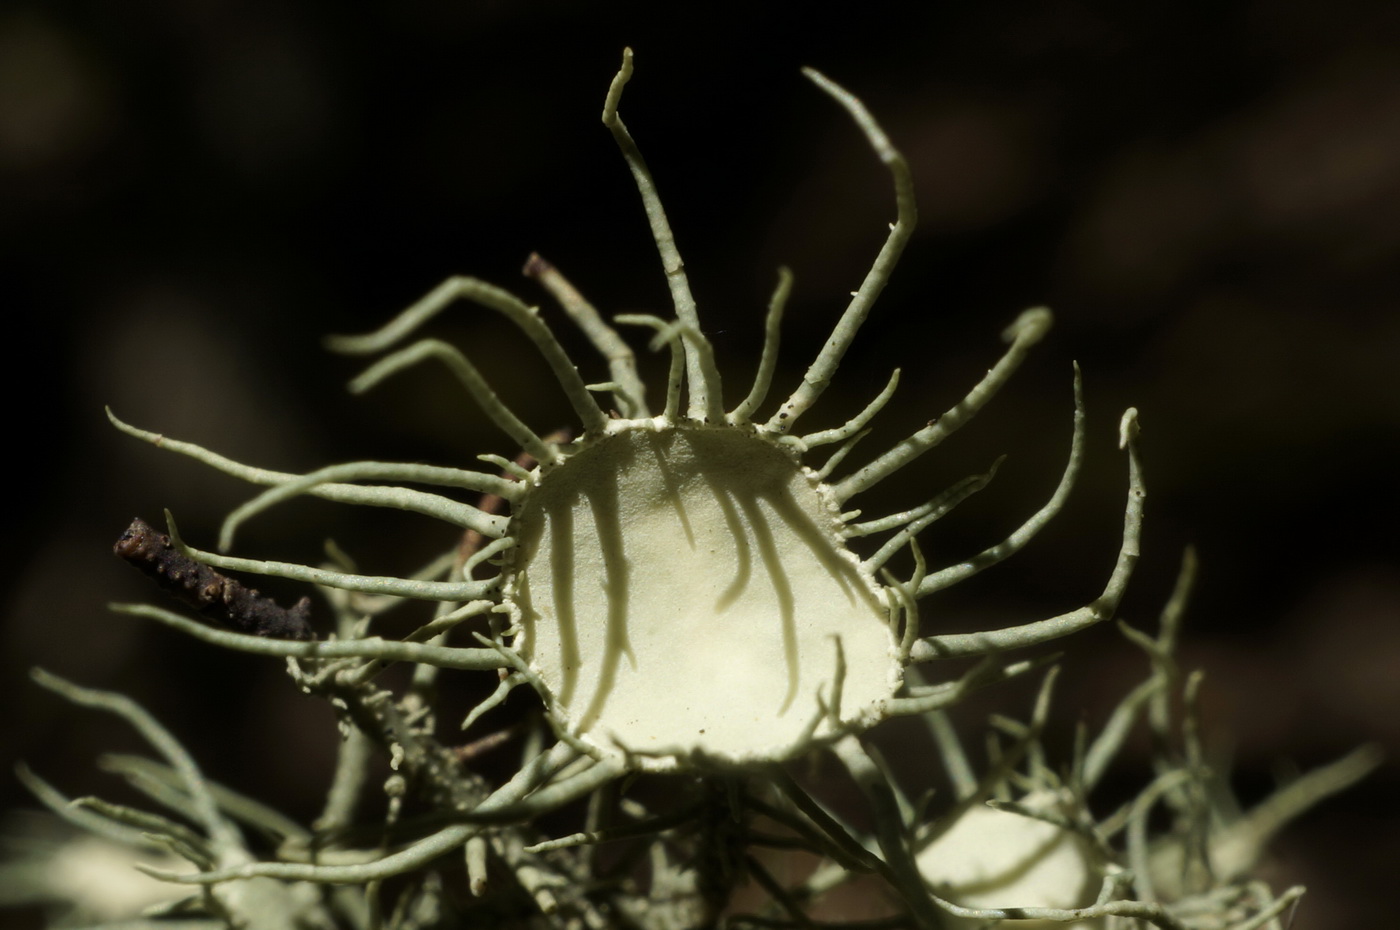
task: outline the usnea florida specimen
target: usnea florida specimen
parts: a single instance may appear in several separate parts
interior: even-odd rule
[[[1052,324],[1047,309],[1027,310],[1005,331],[1006,351],[958,404],[859,468],[843,468],[853,447],[897,390],[899,371],[856,417],[838,427],[805,432],[799,425],[824,393],[909,239],[917,217],[909,166],[858,99],[816,71],[805,74],[849,114],[893,179],[896,218],[878,255],[798,387],[773,408],[766,408],[791,279],[784,271],[770,303],[759,369],[743,398],[730,405],[651,174],[617,109],[633,65],[628,51],[602,111],[637,183],[670,289],[674,318],[623,314],[609,323],[553,266],[534,256],[525,267],[601,354],[608,380],[588,384],[536,308],[477,278],[453,277],[373,334],[330,340],[338,353],[382,356],[351,383],[358,393],[419,362],[444,364],[524,457],[483,456],[492,471],[361,461],[299,475],[268,471],[111,419],[119,429],[268,489],[227,517],[219,550],[227,551],[242,521],[301,495],[416,512],[458,527],[468,539],[411,579],[360,574],[338,550],[330,567],[240,558],[187,546],[171,520],[168,552],[220,572],[248,572],[317,584],[339,620],[335,636],[306,642],[213,628],[152,606],[119,606],[224,647],[286,658],[297,684],[336,703],[348,734],[324,814],[310,831],[212,788],[170,736],[126,699],[39,677],[74,700],[120,713],[148,734],[170,764],[164,784],[187,799],[204,834],[177,833],[196,874],[148,870],[173,882],[208,887],[227,921],[283,913],[279,926],[378,926],[379,881],[429,869],[446,853],[463,848],[471,893],[482,896],[504,881],[560,926],[699,926],[713,920],[744,873],[769,892],[772,913],[732,921],[801,921],[822,892],[859,874],[875,873],[898,903],[898,925],[939,926],[958,920],[1144,921],[1179,928],[1181,903],[1211,894],[1239,926],[1263,926],[1296,898],[1243,889],[1236,874],[1175,884],[1171,896],[1155,896],[1149,877],[1175,848],[1131,838],[1127,855],[1113,848],[1111,836],[1138,828],[1158,801],[1208,833],[1214,812],[1191,787],[1207,777],[1198,759],[1172,762],[1171,779],[1113,825],[1090,818],[1084,797],[1145,707],[1165,740],[1173,729],[1167,691],[1179,686],[1167,636],[1140,639],[1154,670],[1064,779],[1047,767],[1036,745],[1053,674],[1049,674],[1033,719],[978,778],[941,712],[971,692],[1046,664],[1005,657],[1112,617],[1137,559],[1143,500],[1133,409],[1119,423],[1128,461],[1127,502],[1119,554],[1100,597],[1074,611],[1019,626],[973,634],[929,635],[919,624],[920,601],[1020,551],[1062,507],[1084,460],[1085,421],[1077,371],[1069,454],[1053,496],[1007,538],[951,567],[928,569],[915,537],[989,482],[991,474],[970,477],[901,513],[867,517],[858,497],[949,437],[990,401]],[[512,321],[543,355],[570,404],[578,438],[545,436],[519,419],[461,350],[432,337],[409,341],[437,314],[463,303],[492,310]],[[496,786],[470,770],[474,749],[440,742],[431,694],[441,672],[491,673],[500,684],[461,724],[471,728],[522,685],[538,694],[544,723],[526,739],[518,773]],[[909,805],[860,735],[885,719],[915,714],[928,718],[958,796],[934,817]],[[781,763],[828,747],[872,804],[874,834],[843,825],[787,773]],[[824,863],[797,887],[783,887],[751,852],[745,824],[758,812]],[[354,809],[364,791],[366,758],[376,744],[394,761],[380,847],[356,842]],[[651,856],[649,883],[600,878],[586,844],[637,836]],[[700,786],[676,811],[650,812],[619,794],[619,778],[644,771]],[[641,328],[671,360],[664,396],[653,409],[629,346],[614,325]],[[371,634],[375,617],[407,600],[436,602],[435,617],[402,641]],[[587,830],[555,841],[533,832],[532,819],[590,796]],[[249,820],[281,840],[275,858],[257,861],[229,821]],[[1067,855],[1076,880],[1045,890],[1024,879]],[[413,663],[411,683],[398,695],[375,682],[390,663]],[[308,894],[304,883],[359,884],[364,901]],[[917,666],[979,656],[983,660],[945,682]],[[1370,764],[1367,758],[1331,773],[1307,798],[1335,789]],[[977,839],[1006,834],[1005,855],[981,859]],[[895,578],[885,566],[905,548],[912,552],[913,575]],[[421,901],[446,892],[426,879],[404,893]],[[407,798],[435,814],[399,823]],[[108,805],[102,815],[130,826],[137,814]],[[1199,835],[1173,867],[1196,866]],[[422,486],[481,496],[480,507]],[[739,826],[717,835],[713,810]],[[856,555],[849,541],[870,537],[869,555]],[[53,801],[57,791],[28,775],[36,791]],[[979,805],[996,791],[1006,803],[995,811]],[[410,927],[403,904],[387,925]],[[979,882],[1012,898],[977,896]]]

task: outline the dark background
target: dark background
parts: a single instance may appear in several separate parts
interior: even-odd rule
[[[840,15],[797,4],[704,5],[408,2],[387,5],[134,0],[124,3],[8,3],[0,17],[0,298],[11,325],[7,525],[0,672],[4,762],[22,756],[71,794],[116,790],[90,767],[95,753],[139,745],[121,724],[69,707],[24,679],[30,665],[133,694],[191,745],[210,774],[307,818],[315,815],[334,749],[328,710],[289,689],[277,662],[221,654],[101,607],[155,595],[107,551],[129,519],[173,508],[192,543],[211,547],[220,516],[252,492],[204,468],[118,435],[102,417],[104,403],[131,422],[268,467],[302,471],[342,459],[389,458],[469,465],[478,452],[514,453],[446,376],[433,370],[403,376],[363,400],[342,392],[358,365],[322,351],[322,334],[369,330],[451,273],[474,274],[543,301],[518,269],[532,249],[552,260],[605,312],[667,312],[667,292],[629,176],[597,114],[625,44],[638,56],[621,112],[655,170],[734,403],[755,365],[763,309],[779,263],[796,272],[775,399],[793,386],[878,248],[893,212],[889,180],[842,112],[797,73],[812,64],[861,95],[914,166],[922,225],[811,425],[833,425],[863,406],[897,364],[906,374],[899,396],[856,456],[873,454],[951,405],[997,357],[999,330],[1027,305],[1050,304],[1059,324],[1004,394],[957,438],[860,503],[873,515],[913,504],[1008,452],[994,486],[925,536],[931,559],[954,561],[1000,538],[1050,494],[1069,442],[1071,358],[1085,368],[1092,460],[1065,514],[1023,555],[926,607],[929,630],[1023,621],[1067,610],[1095,596],[1111,566],[1121,514],[1123,463],[1112,442],[1122,407],[1141,408],[1150,498],[1143,564],[1123,615],[1149,628],[1189,542],[1203,562],[1182,659],[1207,670],[1206,724],[1245,798],[1260,798],[1278,773],[1322,763],[1369,739],[1400,750],[1400,592],[1394,524],[1400,451],[1400,7],[1386,2],[861,4]],[[1310,885],[1296,927],[1379,927],[1399,846],[1394,761],[1366,783],[1308,815],[1278,841],[1264,871],[1274,883]],[[410,571],[452,540],[441,526],[310,502],[258,519],[240,536],[240,554],[314,562],[331,535],[375,574]],[[522,338],[482,310],[463,307],[434,328],[463,345],[522,417],[542,431],[559,425],[560,398]],[[1063,719],[1095,722],[1144,669],[1107,628],[1088,635],[1069,661],[1056,702]],[[605,370],[546,307],[591,381]],[[27,803],[3,773],[4,805]]]

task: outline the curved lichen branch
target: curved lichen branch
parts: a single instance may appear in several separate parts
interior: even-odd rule
[[[550,263],[536,253],[531,253],[523,269],[523,274],[536,280],[550,293],[608,363],[611,376],[616,388],[613,393],[625,418],[637,418],[649,416],[645,399],[646,389],[638,374],[634,351],[603,319],[595,307]]]
[[[834,470],[837,469],[858,443],[871,433],[873,429],[865,429],[853,435],[848,439],[832,453],[821,467],[813,472],[813,476],[816,480],[825,481]]]
[[[1106,772],[1110,763],[1125,743],[1146,705],[1157,697],[1165,695],[1168,682],[1164,675],[1155,674],[1130,692],[1115,708],[1102,730],[1083,755],[1076,778],[1079,790],[1084,793],[1092,791]]]
[[[406,661],[424,663],[439,667],[467,670],[487,670],[507,667],[507,662],[493,649],[451,647],[370,637],[345,640],[296,641],[270,638],[217,629],[194,621],[173,612],[142,604],[111,604],[108,608],[117,613],[153,619],[201,641],[224,648],[253,654],[307,659],[362,658],[390,662]],[[493,606],[495,602],[479,602]]]
[[[965,478],[932,500],[917,508],[866,524],[856,524],[849,527],[847,535],[862,535],[905,524],[871,556],[863,562],[870,571],[879,569],[902,548],[913,541],[927,527],[943,517],[968,498],[986,487],[994,477],[1005,457],[996,460],[987,473]],[[873,524],[879,529],[871,530],[862,529]],[[917,598],[917,587],[914,594]]]
[[[980,662],[961,677],[952,681],[910,689],[910,696],[887,699],[886,706],[891,716],[909,716],[946,708],[961,702],[972,692],[1021,676],[1058,660],[1060,656],[1053,655],[1002,665],[990,656]],[[920,661],[916,656],[910,661]]]
[[[765,320],[764,339],[759,363],[751,390],[744,400],[729,414],[729,422],[736,425],[748,424],[753,413],[766,399],[778,358],[780,339],[781,320],[792,288],[793,276],[789,268],[781,266],[778,270],[779,280],[771,297]]]
[[[98,769],[122,777],[136,789],[182,814],[186,813],[190,806],[188,794],[182,789],[183,781],[181,774],[172,767],[142,756],[108,753],[98,759]],[[282,842],[310,843],[312,832],[278,810],[217,782],[206,779],[209,791],[222,814],[231,820],[252,828],[263,836]],[[182,803],[178,808],[161,798],[162,793],[178,797]]]
[[[811,407],[826,388],[878,296],[885,286],[917,223],[917,208],[912,179],[907,162],[860,100],[855,96],[816,70],[806,67],[802,73],[848,111],[881,161],[887,166],[893,178],[897,216],[881,249],[820,353],[808,369],[801,384],[766,424],[767,429],[777,432],[788,432],[799,417]]]
[[[1117,608],[1139,557],[1143,505],[1145,494],[1136,442],[1138,429],[1136,409],[1131,408],[1124,413],[1120,427],[1120,445],[1127,448],[1129,463],[1129,484],[1121,544],[1113,571],[1101,595],[1088,605],[1062,615],[1015,627],[994,631],[928,637],[919,641],[911,654],[911,661],[918,662],[941,658],[978,655],[1034,645],[1077,632],[1111,617]]]
[[[469,812],[481,822],[455,823],[400,851],[363,863],[348,865],[319,865],[300,863],[259,862],[195,874],[178,873],[137,865],[140,870],[161,880],[186,884],[212,884],[258,877],[325,883],[364,883],[377,881],[414,871],[442,855],[459,848],[496,820],[524,820],[585,795],[621,774],[622,763],[613,761],[595,763],[585,770],[541,789],[540,785],[561,770],[560,765],[573,757],[573,749],[560,743],[528,762],[506,783]]]
[[[1274,836],[1290,822],[1326,798],[1348,789],[1374,771],[1383,760],[1384,754],[1378,745],[1368,744],[1359,747],[1341,758],[1319,768],[1307,772],[1281,787],[1237,821],[1228,825],[1210,840],[1210,862],[1213,873],[1219,881],[1234,881],[1243,878],[1255,865]],[[1169,864],[1153,862],[1154,873],[1172,874]]]
[[[657,191],[654,179],[637,145],[619,116],[618,108],[624,88],[633,74],[633,51],[626,47],[620,69],[608,89],[601,120],[612,133],[634,178],[662,262],[678,321],[692,328],[703,341],[697,308],[674,236]],[[696,342],[687,341],[685,348],[689,395],[688,416],[715,424],[725,422],[721,398],[711,390],[719,385],[719,376],[712,360],[707,363]]]
[[[461,299],[470,300],[501,313],[513,322],[538,348],[587,431],[599,430],[605,425],[607,417],[587,390],[582,379],[563,348],[533,307],[528,306],[507,291],[474,278],[457,276],[446,280],[426,296],[376,332],[363,336],[335,336],[327,338],[327,345],[332,351],[353,355],[368,354],[388,347],[411,333],[450,304]]]
[[[161,881],[184,884],[211,884],[262,877],[291,881],[306,881],[326,883],[365,883],[379,881],[419,869],[441,856],[461,847],[466,841],[481,831],[481,827],[474,824],[453,824],[398,852],[363,863],[348,865],[320,865],[301,863],[254,862],[228,868],[198,873],[179,873],[138,864],[134,868]]]
[[[909,826],[903,818],[894,788],[887,776],[855,736],[847,736],[833,745],[833,753],[844,765],[870,806],[874,822],[875,836],[885,865],[884,876],[898,891],[911,910],[916,926],[929,930],[943,926],[920,874],[908,838]]]
[[[495,589],[499,582],[498,577],[482,581],[440,582],[411,580],[394,577],[357,575],[289,563],[229,557],[190,547],[181,540],[171,514],[166,511],[167,527],[173,546],[189,558],[226,571],[245,572],[312,583],[345,590],[373,594],[382,594],[419,599],[449,601],[468,601],[482,597]]]
[[[200,868],[213,868],[216,862],[216,854],[205,839],[195,831],[164,815],[116,804],[94,797],[82,797],[71,802],[75,808],[117,824],[125,825],[141,831],[146,837],[158,840],[160,846]]]
[[[336,608],[342,612],[353,612],[354,617],[375,617],[407,602],[402,596],[379,596],[357,595],[351,595],[334,590],[326,592]],[[435,581],[449,576],[464,577],[457,569],[459,563],[458,552],[450,551],[440,555],[427,564],[402,577],[415,581]],[[327,564],[352,573],[357,571],[356,563],[332,540],[326,540]]]
[[[863,522],[848,524],[840,530],[844,537],[864,536],[896,529],[908,530],[911,536],[945,515],[973,494],[985,488],[995,476],[1007,456],[1003,455],[997,458],[986,473],[966,477],[925,503],[911,509]],[[882,563],[878,552],[867,561],[873,563]]]
[[[465,716],[459,728],[464,731],[468,729],[483,715],[491,710],[503,705],[512,690],[527,683],[526,678],[518,672],[514,672],[501,679],[493,693],[474,706]],[[505,659],[502,655],[503,664],[507,664]]]
[[[161,434],[137,428],[121,420],[107,407],[106,413],[110,422],[122,432],[166,450],[187,456],[227,474],[253,484],[279,486],[302,480],[308,476],[247,466],[193,443],[171,439]],[[366,472],[355,477],[408,481],[494,493],[506,492],[503,496],[518,494],[502,484],[501,478],[461,469],[404,463],[354,463],[365,468]],[[347,504],[373,506],[399,506],[385,503],[382,489],[332,481],[306,487],[304,492],[325,499]]]
[[[978,921],[1029,920],[1063,923],[1115,917],[1132,918],[1145,921],[1165,930],[1189,930],[1188,926],[1170,913],[1162,904],[1127,900],[1120,900],[1074,909],[1040,907],[1004,908],[969,908],[956,905],[933,894],[933,899],[940,908],[955,916]],[[1302,889],[1290,889],[1288,903],[1302,894]],[[1282,913],[1281,907],[1272,914]]]
[[[1006,787],[1025,758],[1038,750],[1040,737],[1048,721],[1052,692],[1058,676],[1059,665],[1055,665],[1046,675],[1036,696],[1029,725],[1020,725],[1011,735],[1013,741],[1008,745],[999,747],[989,765],[980,778],[972,777],[970,769],[955,777],[958,785],[955,802],[941,812],[936,819],[920,825],[913,839],[916,850],[923,851],[957,825],[963,816]],[[945,756],[945,764],[951,761],[950,774],[959,766],[958,757],[963,755],[954,735],[951,742],[945,737],[935,737],[941,751],[951,749]],[[1034,660],[1037,665],[1058,661],[1058,655]]]
[[[491,805],[483,804],[462,815],[469,821],[482,824],[521,822],[555,811],[566,804],[590,794],[623,774],[627,767],[627,761],[619,757],[610,757],[599,760],[589,760],[578,770],[512,804]]]
[[[671,361],[668,374],[666,399],[663,417],[666,422],[674,422],[679,412],[680,396],[684,386],[685,347],[686,343],[679,331],[683,324],[675,321],[669,322],[650,314],[619,314],[614,319],[618,324],[647,326],[657,333],[651,344],[653,351],[669,343],[671,350]]]
[[[746,795],[744,801],[746,805],[806,837],[837,864],[852,873],[866,873],[883,870],[885,864],[857,839],[852,830],[842,823],[815,798],[800,786],[787,771],[776,765],[767,772],[773,785],[791,805],[791,809],[770,805],[751,795]]]
[[[637,822],[619,824],[604,828],[576,833],[550,840],[542,841],[525,847],[524,852],[534,854],[585,845],[598,845],[638,836],[657,835],[674,827],[694,821],[702,805],[696,802],[679,807],[675,811],[649,817]]]
[[[479,371],[456,347],[437,339],[425,339],[384,357],[350,382],[350,392],[357,394],[367,391],[391,375],[431,358],[440,360],[468,391],[481,409],[495,425],[538,462],[548,465],[556,464],[559,459],[558,451],[523,422],[504,404]]]
[[[554,693],[543,681],[540,676],[516,650],[476,632],[473,637],[484,646],[492,648],[501,656],[507,667],[511,669],[535,690],[548,711],[547,718],[553,731],[561,744],[572,748],[578,755],[596,759],[603,759],[603,750],[595,744],[587,743],[565,727],[562,722],[565,718],[561,707]]]
[[[113,713],[125,720],[168,761],[179,775],[182,789],[189,797],[193,811],[218,854],[228,855],[242,850],[242,844],[234,827],[222,816],[205,780],[194,760],[173,735],[132,699],[120,694],[81,687],[40,668],[34,668],[30,675],[36,683],[78,705]]]
[[[1051,326],[1053,318],[1048,309],[1041,307],[1024,311],[1002,335],[1011,345],[994,366],[964,398],[941,416],[896,445],[879,458],[833,485],[833,492],[837,500],[843,502],[869,488],[932,449],[967,422],[990,401],[1008,381],[1024,360],[1030,349],[1042,339]]]
[[[411,480],[416,466],[393,463],[357,462],[325,467],[264,491],[236,509],[226,517],[220,531],[219,550],[230,550],[236,530],[244,521],[285,501],[303,494],[313,493],[317,486],[341,481],[358,480],[385,475],[399,475]],[[395,486],[362,486],[367,501],[377,506],[414,512],[434,517],[491,538],[503,537],[508,525],[508,518],[487,513],[475,507],[440,495]],[[480,490],[489,493],[505,492],[512,500],[519,497],[521,489],[517,482],[481,474]]]
[[[111,819],[78,803],[32,771],[24,762],[16,763],[14,773],[16,778],[36,799],[62,820],[86,832],[129,846],[141,849],[160,850],[165,848],[165,844],[158,839],[151,837],[145,830]]]
[[[721,400],[720,376],[715,360],[713,346],[705,336],[695,327],[682,323],[679,327],[678,331],[685,344],[687,351],[700,359],[700,366],[704,396],[713,399],[708,402],[702,422],[717,425],[727,423]],[[690,381],[692,397],[695,392],[694,382]]]
[[[812,433],[800,437],[800,443],[808,449],[835,442],[843,442],[862,430],[889,402],[898,386],[902,369],[895,368],[885,386],[876,397],[861,411],[840,427]]]
[[[965,561],[933,573],[920,585],[918,593],[921,597],[958,583],[1004,560],[1024,548],[1061,510],[1076,482],[1082,467],[1085,451],[1085,414],[1081,375],[1077,363],[1074,367],[1074,413],[1071,448],[1064,472],[1051,497],[1044,506],[1029,518],[1016,530],[1002,541]]]
[[[902,666],[908,663],[909,655],[918,636],[920,625],[919,605],[914,593],[925,576],[926,570],[926,561],[916,539],[911,538],[909,542],[915,565],[914,573],[908,583],[900,584],[887,572],[883,572],[898,604],[894,606],[902,624],[896,628],[898,635],[898,643],[897,656]]]

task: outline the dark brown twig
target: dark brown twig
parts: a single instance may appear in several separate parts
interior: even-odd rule
[[[137,517],[114,544],[114,553],[144,573],[165,590],[202,616],[241,632],[276,639],[309,640],[315,637],[309,621],[310,599],[305,596],[288,609],[240,582],[186,556],[173,546],[169,536],[158,532]]]

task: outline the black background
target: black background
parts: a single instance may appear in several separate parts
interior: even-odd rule
[[[606,312],[667,312],[666,288],[627,172],[597,114],[625,44],[638,56],[621,112],[653,167],[734,402],[755,365],[763,308],[780,263],[797,274],[775,396],[792,388],[879,246],[893,211],[889,180],[842,112],[797,73],[812,64],[862,96],[912,162],[922,225],[812,425],[833,425],[860,408],[898,365],[904,386],[859,455],[874,453],[951,405],[997,357],[997,332],[1027,305],[1052,305],[1058,326],[1002,397],[953,441],[862,501],[871,515],[915,503],[1008,452],[994,486],[925,536],[931,559],[954,561],[1000,538],[1050,493],[1069,440],[1071,359],[1084,366],[1092,459],[1067,512],[1023,555],[926,607],[929,630],[1022,622],[1092,599],[1113,562],[1124,468],[1112,441],[1122,407],[1141,408],[1150,499],[1142,568],[1123,615],[1149,627],[1189,542],[1203,562],[1182,659],[1207,671],[1206,723],[1246,799],[1262,796],[1278,772],[1321,763],[1368,739],[1400,749],[1400,596],[1393,525],[1400,446],[1400,8],[1388,3],[870,3],[822,13],[804,4],[702,5],[406,2],[390,5],[133,0],[125,3],[8,4],[0,17],[0,292],[10,328],[9,478],[0,672],[5,761],[22,756],[71,794],[113,789],[90,765],[96,752],[138,747],[121,725],[69,707],[25,680],[30,665],[134,695],[192,746],[210,775],[312,818],[334,751],[329,711],[289,689],[276,662],[218,654],[163,629],[103,612],[102,603],[154,596],[108,549],[129,518],[173,508],[191,542],[211,548],[220,516],[251,493],[235,482],[116,434],[101,413],[107,403],[128,421],[268,467],[299,471],[347,459],[393,458],[469,465],[476,453],[514,451],[439,371],[408,374],[361,400],[341,390],[358,367],[321,350],[322,334],[368,330],[452,273],[474,274],[543,301],[518,270],[531,250],[547,256]],[[1299,928],[1379,926],[1396,844],[1395,765],[1308,816],[1276,843],[1265,872],[1275,884],[1308,883]],[[240,536],[239,554],[314,562],[332,535],[375,574],[410,571],[452,540],[444,527],[310,502],[255,520]],[[463,307],[434,328],[465,347],[523,418],[543,431],[560,425],[561,400],[523,338],[482,310]],[[1073,649],[1056,700],[1066,728],[1082,715],[1096,724],[1143,668],[1106,628]],[[591,381],[605,370],[558,324]],[[3,773],[5,805],[28,803]]]

